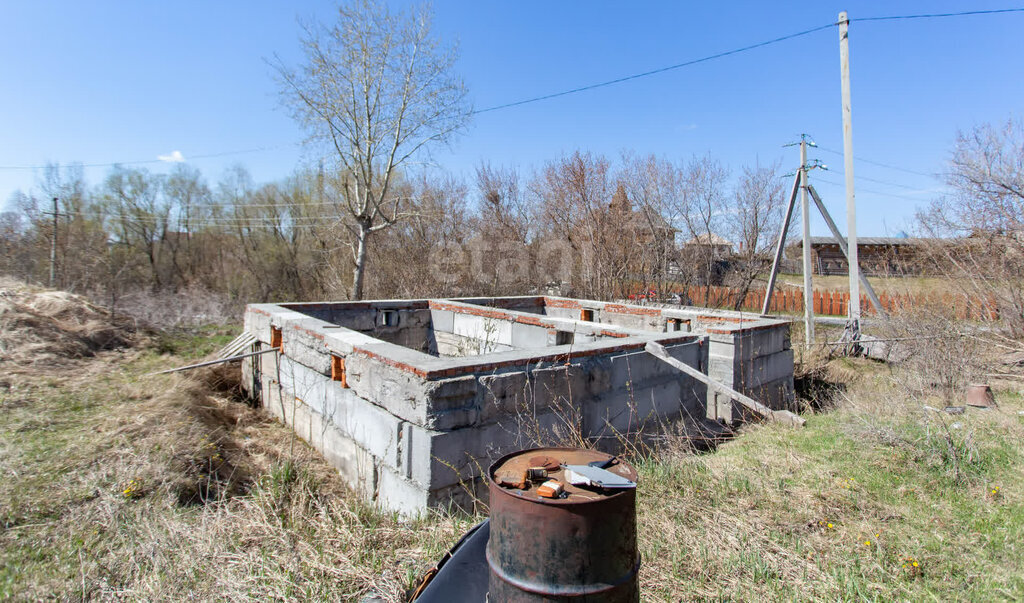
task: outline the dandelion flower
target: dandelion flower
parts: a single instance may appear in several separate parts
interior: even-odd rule
[[[867,540],[864,542],[865,546],[869,546],[871,545],[871,541],[869,540]]]

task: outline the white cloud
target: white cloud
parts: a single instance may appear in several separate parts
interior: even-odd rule
[[[185,159],[181,152],[177,150],[175,150],[169,154],[162,155],[158,155],[157,158],[160,161],[166,162],[177,163],[184,162]]]

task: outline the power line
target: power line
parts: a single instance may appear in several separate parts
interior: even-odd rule
[[[471,115],[486,113],[587,91],[654,75],[745,52],[807,35],[836,26],[839,23],[829,23],[820,26],[753,44],[672,65],[601,82],[472,111]],[[946,13],[936,13],[866,17],[850,19],[850,22],[861,22],[939,18],[1024,12],[1024,8],[967,11]],[[280,144],[241,150],[195,155],[191,159],[207,159],[265,151],[293,145],[298,143]],[[141,165],[166,162],[159,159],[124,161],[104,163],[78,164],[84,167],[112,167],[118,165]],[[45,169],[47,165],[33,166],[0,166],[0,170],[28,170]],[[931,175],[877,163],[880,166],[925,176],[934,177]],[[867,163],[876,163],[869,160],[859,159]]]
[[[913,191],[921,191],[921,188],[893,182],[857,175],[856,174],[855,179],[901,188]],[[843,175],[843,172],[834,172],[838,175]]]
[[[854,157],[855,161],[857,161],[897,171],[918,175],[938,180],[939,179],[936,175],[909,169],[860,157]],[[835,155],[842,156],[843,152],[818,146],[818,149]]]
[[[887,192],[870,189],[858,186],[857,191],[880,195],[885,197],[889,197],[912,201],[916,203],[926,202],[928,199],[917,198],[911,197],[907,195],[903,195]],[[836,182],[816,175],[815,181],[820,181],[834,186],[845,187],[845,183]],[[858,180],[863,179],[859,176],[854,177]]]
[[[597,83],[508,103],[473,111],[473,115],[509,108],[591,90],[686,67],[724,57],[741,53],[802,36],[833,27],[837,23],[831,23],[824,25],[750,45],[718,53],[676,64]]]
[[[898,15],[869,17],[849,19],[850,23],[861,21],[876,21],[899,20],[939,18],[1006,13],[1024,12],[1024,8],[1008,8],[1004,9],[980,10],[945,13],[914,14],[910,15]]]
[[[265,146],[239,150],[193,155],[186,158],[185,162],[197,160],[216,158],[268,151],[296,145],[300,143],[286,143],[275,145]],[[177,163],[160,159],[123,161],[100,163],[75,163],[63,164],[64,168],[79,166],[85,168],[110,167],[120,166],[139,165]],[[60,167],[62,164],[9,166],[0,166],[0,170],[31,170],[44,169],[54,166]]]

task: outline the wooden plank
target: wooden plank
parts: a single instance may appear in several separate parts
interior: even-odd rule
[[[729,397],[755,413],[767,419],[788,424],[795,427],[803,427],[807,421],[798,415],[786,410],[775,411],[751,398],[715,380],[698,370],[670,356],[664,346],[655,342],[647,342],[645,350],[652,355],[694,378],[704,383],[711,389]]]
[[[281,351],[277,348],[270,348],[270,349],[224,358],[217,359],[196,364],[164,370],[147,374],[146,376],[158,375],[182,371],[219,364],[254,356]]]
[[[240,335],[233,340],[216,353],[216,358],[222,358],[234,356],[242,352],[245,348],[250,346],[257,341],[256,336],[247,331],[243,331]]]

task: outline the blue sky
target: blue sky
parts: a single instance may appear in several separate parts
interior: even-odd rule
[[[856,163],[859,235],[885,235],[903,229],[917,207],[944,191],[942,180],[927,176],[944,171],[957,130],[1021,116],[1024,13],[919,20],[856,22],[857,17],[1007,8],[1015,5],[990,2],[796,2],[786,3],[604,2],[438,2],[434,2],[436,32],[461,47],[460,72],[478,109],[654,69],[834,22],[840,9],[850,12],[855,155],[870,162]],[[278,53],[288,64],[298,62],[298,17],[331,19],[331,2],[18,2],[7,0],[0,9],[4,30],[0,40],[0,166],[35,166],[50,162],[91,164],[145,162],[178,151],[214,182],[234,162],[246,166],[258,183],[283,178],[309,159],[298,144],[304,135],[278,103],[272,72],[264,60]],[[833,168],[811,179],[845,229],[841,158],[842,140],[837,29],[829,29],[752,51],[600,89],[478,115],[464,137],[433,155],[438,165],[469,180],[480,160],[519,167],[526,175],[546,161],[579,148],[615,158],[625,149],[677,159],[709,153],[738,172],[742,165],[783,159],[787,169],[797,163],[796,150],[781,147],[806,131],[822,148],[812,154]],[[34,185],[39,171],[0,169],[0,202]],[[89,183],[100,183],[108,167],[86,168]],[[139,164],[154,171],[168,170],[171,163]],[[828,233],[819,219],[811,226],[815,235]]]

